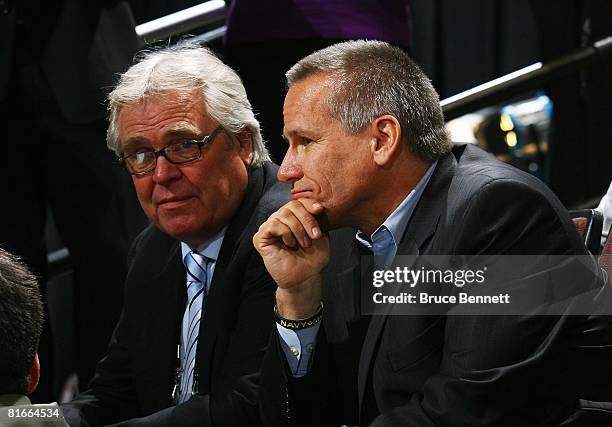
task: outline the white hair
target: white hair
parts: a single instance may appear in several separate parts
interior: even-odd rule
[[[197,45],[184,44],[155,51],[143,52],[140,60],[121,75],[116,86],[108,96],[109,122],[107,133],[107,146],[121,156],[117,120],[123,106],[172,92],[187,93],[196,90],[201,92],[205,106],[205,111],[228,132],[235,135],[245,128],[249,129],[252,138],[253,150],[252,166],[258,166],[271,159],[261,137],[260,126],[254,115],[244,87],[239,76],[206,48]]]

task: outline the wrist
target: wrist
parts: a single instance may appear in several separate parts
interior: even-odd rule
[[[276,311],[279,316],[288,320],[297,320],[311,317],[320,309],[321,303],[321,283],[320,276],[316,276],[303,283],[298,286],[294,286],[288,289],[282,288],[278,288],[276,292]]]
[[[311,316],[307,318],[295,319],[288,319],[284,318],[280,315],[276,306],[274,308],[274,312],[276,320],[276,323],[285,328],[296,331],[308,328],[317,324],[322,320],[323,304],[321,301],[316,312]]]

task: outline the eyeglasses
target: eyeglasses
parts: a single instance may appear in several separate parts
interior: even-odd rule
[[[217,134],[223,130],[223,126],[218,126],[210,134],[199,140],[187,140],[169,144],[159,150],[145,150],[129,154],[119,158],[120,162],[124,163],[130,174],[140,176],[148,173],[155,169],[158,157],[162,156],[168,161],[173,164],[182,164],[201,158],[201,148],[206,144],[213,141]]]

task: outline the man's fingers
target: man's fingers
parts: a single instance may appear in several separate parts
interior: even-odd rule
[[[299,244],[294,233],[290,227],[278,218],[273,218],[271,222],[272,222],[272,232],[276,234],[276,236],[280,238],[285,246],[292,248],[294,248]]]
[[[322,237],[322,232],[318,222],[315,216],[323,212],[323,207],[319,204],[306,199],[298,199],[288,203],[280,209],[277,213],[284,222],[293,221],[289,218],[294,217],[300,222],[302,228],[307,234],[310,239],[318,239]]]
[[[303,224],[297,216],[291,211],[287,209],[288,210],[281,211],[275,214],[275,219],[281,222],[289,228],[294,236],[303,248],[308,248],[311,244],[311,240]]]
[[[292,248],[298,247],[298,242],[290,228],[276,217],[270,217],[266,222],[261,225],[258,232],[254,235],[253,239],[256,249],[262,249],[267,246],[273,245],[281,242],[286,246]]]
[[[260,227],[253,239],[255,246],[261,248],[282,242],[286,246],[290,248],[295,248],[299,246],[306,249],[312,246],[312,240],[319,240],[323,235],[320,227],[314,215],[323,211],[322,205],[311,203],[306,207],[302,200],[295,200],[286,204],[276,212],[264,223]]]

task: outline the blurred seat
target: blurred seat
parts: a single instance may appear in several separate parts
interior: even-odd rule
[[[581,210],[574,210],[569,212],[570,216],[572,219],[583,242],[589,251],[594,255],[598,255],[601,249],[600,244],[601,233],[603,225],[603,217],[601,213],[593,209],[585,209]]]

